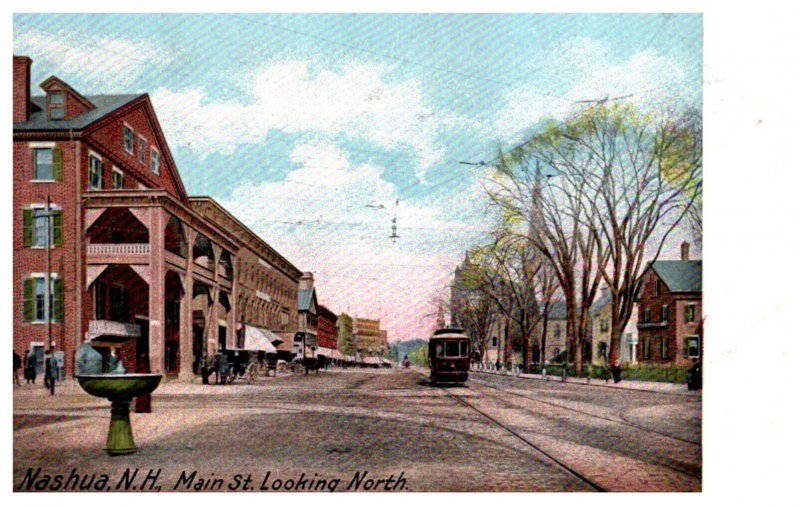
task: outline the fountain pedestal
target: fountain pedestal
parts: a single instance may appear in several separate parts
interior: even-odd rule
[[[77,375],[78,382],[83,389],[91,395],[108,399],[111,403],[111,415],[105,451],[111,456],[131,454],[137,451],[133,436],[130,420],[130,402],[133,398],[149,394],[159,386],[162,375],[158,374],[103,374],[99,375]]]

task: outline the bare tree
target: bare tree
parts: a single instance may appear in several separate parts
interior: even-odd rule
[[[523,369],[527,373],[531,362],[531,343],[534,333],[542,318],[540,302],[551,297],[552,291],[543,285],[549,264],[545,258],[539,255],[532,245],[504,226],[497,229],[490,244],[472,250],[473,261],[479,269],[475,270],[476,281],[483,289],[483,294],[489,297],[498,314],[506,317],[516,333],[514,344],[522,351]]]
[[[497,316],[496,306],[484,283],[483,267],[472,263],[468,254],[463,265],[457,269],[451,289],[451,316],[454,324],[464,328],[466,333],[471,339],[480,355],[480,362],[483,363],[488,346],[488,334]]]
[[[645,258],[657,259],[668,237],[693,205],[701,187],[701,127],[695,114],[670,111],[658,116],[642,114],[630,105],[601,103],[585,107],[563,121],[548,123],[517,149],[499,156],[497,187],[489,194],[504,217],[527,225],[516,230],[552,263],[566,301],[567,315],[568,351],[580,370],[582,362],[580,346],[587,342],[589,310],[602,280],[609,288],[612,304],[610,363],[618,358],[620,337],[632,311]]]

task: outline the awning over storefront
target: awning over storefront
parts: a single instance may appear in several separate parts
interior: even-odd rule
[[[250,325],[245,325],[245,335],[244,350],[253,351],[263,351],[267,353],[277,353],[277,350],[273,344],[273,341],[282,341],[276,335],[267,329],[262,328]]]
[[[324,347],[317,347],[316,352],[317,356],[324,356],[330,359],[335,358],[334,356],[334,352],[332,349]]]

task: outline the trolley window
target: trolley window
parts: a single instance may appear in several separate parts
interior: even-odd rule
[[[447,341],[445,344],[445,357],[459,357],[459,341]]]
[[[439,343],[436,343],[436,350],[435,348],[436,353],[436,357],[442,357],[443,355],[443,345],[440,341]]]
[[[469,346],[468,341],[460,341],[461,349],[460,353],[462,357],[467,357],[468,355],[468,350]]]

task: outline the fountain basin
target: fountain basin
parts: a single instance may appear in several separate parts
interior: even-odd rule
[[[129,416],[129,405],[131,399],[149,394],[157,388],[162,378],[162,374],[114,374],[80,375],[76,376],[81,387],[90,395],[111,400],[111,414],[105,451],[112,456],[126,455],[134,453],[138,450],[135,444]]]
[[[149,394],[157,388],[162,378],[162,374],[143,374],[132,373],[128,374],[114,374],[80,375],[76,376],[81,387],[90,395],[108,399],[112,401],[128,400]]]

